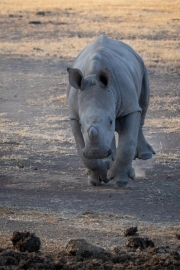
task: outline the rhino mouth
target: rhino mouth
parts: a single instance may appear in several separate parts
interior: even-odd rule
[[[81,151],[83,151],[83,154],[86,158],[91,159],[101,159],[106,158],[112,154],[112,150],[110,148],[108,151],[104,151],[96,148],[91,148],[88,150],[86,150],[85,148]]]

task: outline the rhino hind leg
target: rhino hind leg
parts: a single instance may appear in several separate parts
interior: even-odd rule
[[[154,150],[150,144],[148,144],[144,136],[142,129],[142,127],[140,127],[138,138],[138,144],[137,146],[135,158],[140,158],[138,159],[146,160],[152,158],[152,155],[155,154],[156,154]]]
[[[147,142],[144,136],[142,128],[143,127],[146,114],[149,104],[149,96],[150,90],[148,76],[146,68],[144,66],[144,76],[142,82],[142,86],[141,93],[139,101],[139,104],[142,109],[141,118],[140,129],[139,127],[138,142],[136,152],[134,159],[138,158],[141,159],[146,160],[152,158],[152,155],[156,153],[155,152],[153,148]]]

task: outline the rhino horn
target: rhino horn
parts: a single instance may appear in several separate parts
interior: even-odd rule
[[[98,130],[94,127],[93,126],[91,127],[90,128],[88,132],[90,138],[93,138],[98,136]]]
[[[98,72],[96,77],[98,82],[99,83],[101,87],[106,88],[108,88],[110,86],[111,82],[111,76],[110,72],[107,68],[103,70],[101,70]]]
[[[76,89],[84,90],[88,83],[88,80],[84,78],[83,74],[82,73],[79,69],[73,68],[67,68],[67,70],[69,74],[69,81],[70,85]]]

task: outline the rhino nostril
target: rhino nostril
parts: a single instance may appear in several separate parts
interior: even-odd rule
[[[98,131],[95,127],[91,127],[88,132],[90,138],[91,137],[96,137],[98,135]]]

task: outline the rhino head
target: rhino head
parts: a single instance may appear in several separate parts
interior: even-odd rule
[[[114,136],[115,126],[115,105],[116,103],[110,86],[111,84],[111,78],[110,73],[107,69],[101,70],[96,74],[92,74],[84,78],[82,72],[78,69],[72,68],[68,68],[69,76],[69,82],[72,87],[79,90],[78,99],[78,104],[79,122],[81,126],[81,130],[84,140],[85,146],[82,150],[85,157],[89,159],[95,159],[104,158],[108,157],[111,153],[111,144]]]

